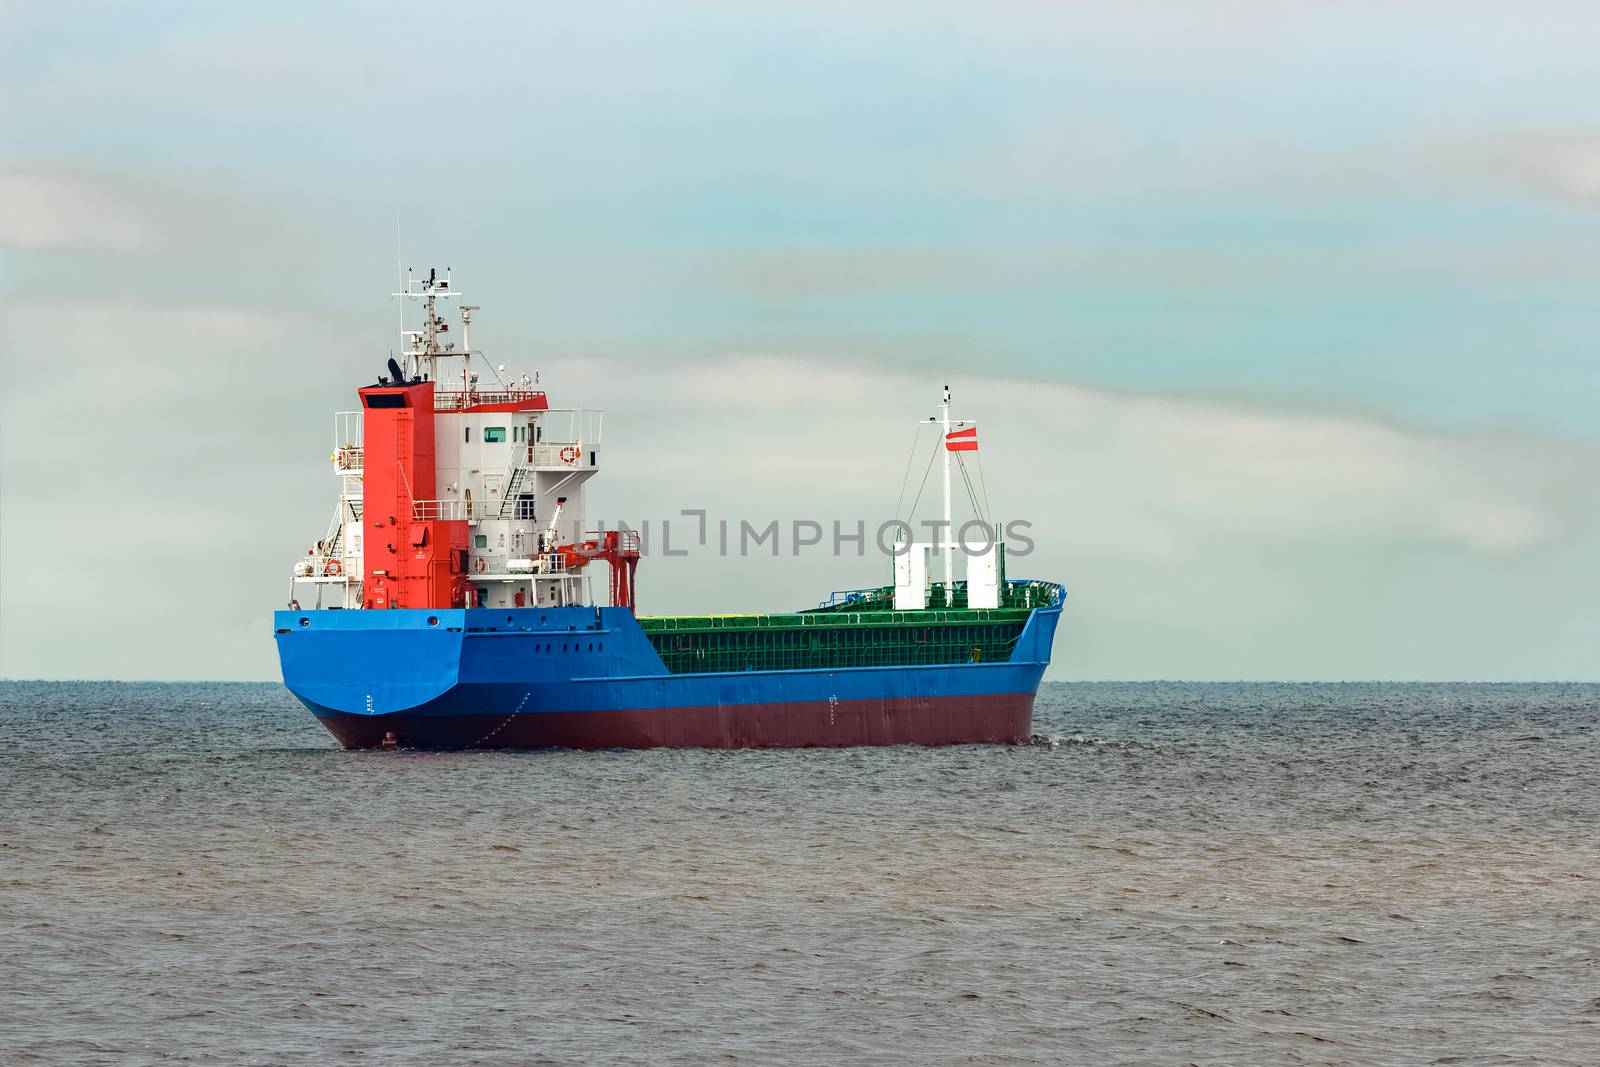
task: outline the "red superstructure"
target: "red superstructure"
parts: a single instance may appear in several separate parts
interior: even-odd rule
[[[361,389],[365,451],[362,518],[365,547],[364,608],[444,608],[465,606],[468,534],[466,521],[416,517],[416,501],[436,498],[435,413],[433,382],[424,381],[408,384],[380,385]]]
[[[461,296],[431,269],[426,280],[409,279],[397,297],[423,306],[421,329],[402,329],[402,349],[387,361],[387,375],[358,390],[362,410],[336,413],[332,460],[341,492],[329,531],[295,564],[289,600],[316,609],[413,609],[563,607],[595,602],[591,564],[598,559],[610,565],[611,604],[633,608],[640,541],[635,534],[585,529],[585,484],[600,468],[601,412],[588,409],[555,409],[534,374],[509,375],[470,346],[469,329],[475,307],[461,304],[459,345],[440,306]]]

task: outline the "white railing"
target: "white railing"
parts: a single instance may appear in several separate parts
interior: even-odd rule
[[[339,411],[334,413],[334,429],[333,442],[336,449],[342,445],[353,445],[359,448],[363,443],[364,412],[360,410],[353,411]]]
[[[469,567],[469,578],[498,579],[510,578],[517,579],[557,576],[569,573],[565,556],[560,553],[538,553],[530,556],[516,557],[516,561],[531,560],[531,567],[514,569],[508,565],[514,560],[483,556],[474,557]],[[477,569],[481,561],[484,566],[483,570]]]
[[[494,500],[492,509],[482,501],[467,501],[460,499],[435,499],[413,501],[413,519],[418,521],[427,520],[456,520],[490,518],[499,512],[499,500]]]
[[[588,531],[583,534],[583,540],[599,543],[603,542],[608,533],[613,532],[618,533],[618,550],[625,552],[642,552],[642,540],[640,531],[625,528],[610,531],[602,529]]]
[[[360,576],[350,562],[339,556],[317,555],[313,554],[302,557],[295,562],[293,575],[296,580],[318,580],[334,582],[359,580]]]
[[[333,447],[330,459],[341,476],[361,473],[363,468],[363,411],[340,411],[334,413]]]
[[[498,496],[484,500],[444,499],[418,500],[413,502],[413,519],[417,521],[434,520],[478,520],[511,517],[514,512],[516,503],[514,499],[504,506]]]
[[[531,445],[531,466],[542,469],[585,469],[593,466],[592,459],[597,451],[595,444],[578,441],[550,441],[546,440]]]
[[[540,439],[545,443],[583,441],[588,448],[600,447],[604,411],[597,409],[551,409],[540,414],[538,421]]]
[[[507,389],[474,389],[468,391],[436,389],[434,395],[434,411],[441,412],[468,410],[481,405],[527,404],[533,405],[532,410],[538,410],[536,402],[545,398],[545,393],[541,390]]]
[[[364,470],[364,448],[359,445],[344,444],[336,447],[331,457],[337,472],[340,476],[362,474]]]

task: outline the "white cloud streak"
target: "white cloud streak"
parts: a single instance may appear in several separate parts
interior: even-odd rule
[[[1495,437],[1407,432],[1362,419],[1145,395],[1112,393],[1062,384],[960,376],[955,381],[959,409],[980,422],[989,489],[1052,537],[1088,551],[1170,554],[1215,551],[1219,546],[1408,538],[1498,555],[1533,549],[1570,533],[1591,450],[1580,446]],[[622,476],[660,485],[681,480],[684,471],[710,471],[743,500],[769,508],[829,510],[842,494],[851,507],[875,503],[885,516],[891,511],[915,417],[932,410],[939,382],[906,374],[847,369],[795,359],[751,355],[706,365],[634,372],[609,401],[642,415],[665,408],[674,426],[703,428],[672,435],[671,446],[630,457]],[[608,388],[598,379],[583,387]]]
[[[160,241],[163,229],[155,209],[140,196],[116,184],[77,173],[21,171],[0,171],[0,246],[26,250],[72,249],[81,250],[132,250],[148,247]]]
[[[1538,141],[1521,147],[1515,154],[1533,178],[1562,195],[1581,201],[1600,204],[1600,137],[1576,137]]]

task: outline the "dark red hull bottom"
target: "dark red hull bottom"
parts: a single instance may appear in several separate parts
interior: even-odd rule
[[[457,715],[453,714],[319,715],[319,719],[347,749],[393,747],[433,749],[500,748],[629,749],[663,747],[739,748],[786,748],[908,744],[1019,743],[1029,739],[1035,692],[1016,693],[577,712],[527,712],[508,715]]]

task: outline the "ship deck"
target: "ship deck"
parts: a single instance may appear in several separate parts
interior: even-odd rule
[[[927,665],[1007,661],[1033,609],[1052,605],[1058,587],[1044,582],[1012,582],[1003,587],[1000,608],[980,609],[966,608],[965,582],[953,584],[950,607],[897,612],[893,607],[893,589],[886,587],[837,593],[816,608],[791,613],[682,616],[640,616],[638,622],[670,673]],[[929,602],[944,600],[944,588],[935,584]]]

